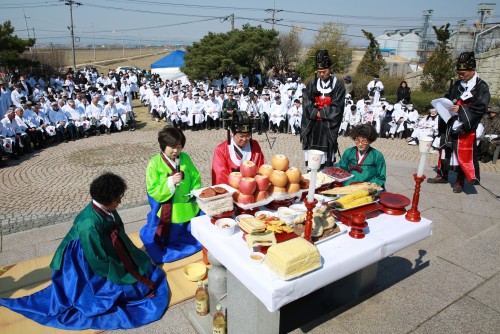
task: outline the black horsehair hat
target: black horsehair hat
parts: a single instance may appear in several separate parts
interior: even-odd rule
[[[461,70],[472,70],[476,68],[476,62],[474,54],[474,52],[464,52],[459,55],[457,62],[456,69],[460,71]]]
[[[332,65],[332,61],[329,55],[328,50],[318,50],[316,54],[316,61],[317,69],[319,70],[323,69],[327,69],[331,67]]]
[[[234,112],[232,119],[231,125],[231,129],[233,133],[251,133],[252,130],[251,121],[247,113],[243,111],[239,111],[235,113]]]

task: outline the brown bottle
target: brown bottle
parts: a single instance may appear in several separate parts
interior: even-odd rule
[[[199,280],[198,283],[198,287],[196,291],[195,296],[196,312],[198,316],[204,316],[208,314],[208,294],[203,284],[203,281]]]
[[[213,318],[213,334],[226,334],[226,321],[224,313],[222,312],[222,308],[221,304],[217,304],[216,308],[217,310]]]

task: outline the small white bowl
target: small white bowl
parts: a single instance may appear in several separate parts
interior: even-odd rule
[[[275,214],[273,212],[265,210],[260,210],[262,211],[258,211],[253,215],[257,218],[261,216],[265,215],[266,217],[262,219],[266,219],[275,216]]]
[[[303,214],[307,212],[307,209],[305,205],[303,204],[294,204],[289,207],[289,208],[293,210],[297,213],[299,214]]]
[[[257,264],[261,264],[263,261],[266,255],[260,252],[252,252],[250,255],[250,259],[252,263]]]
[[[237,216],[236,215],[235,219],[238,224],[242,218],[253,217],[252,215],[248,214],[242,214]]]
[[[298,215],[298,214],[296,211],[289,208],[283,207],[282,207],[278,209],[278,217],[288,225],[291,225],[294,220]]]
[[[235,230],[236,222],[234,219],[228,218],[224,218],[217,220],[215,224],[217,232],[222,235],[225,236],[230,236],[234,234]]]

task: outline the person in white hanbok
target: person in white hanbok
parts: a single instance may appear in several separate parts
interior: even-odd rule
[[[166,117],[166,113],[164,101],[163,97],[160,94],[159,89],[155,89],[154,94],[155,95],[151,97],[150,101],[151,113],[155,121],[158,122],[165,117]]]
[[[19,107],[15,108],[15,117],[13,121],[13,123],[17,123],[17,128],[19,132],[17,132],[21,137],[21,141],[23,145],[24,154],[25,153],[31,153],[32,151],[32,147],[31,142],[32,144],[31,135],[27,132],[29,131],[29,127],[24,121],[23,116],[24,112],[23,108]]]
[[[192,123],[192,119],[190,119],[189,115],[191,110],[194,108],[194,102],[191,91],[187,91],[185,94],[184,98],[182,99],[181,112],[181,119],[183,123],[183,125],[186,129]]]
[[[271,106],[270,115],[270,120],[271,130],[275,133],[279,132],[282,133],[284,132],[284,126],[285,118],[287,111],[287,110],[284,105],[281,101],[281,98],[277,96],[275,99],[275,103]]]
[[[300,134],[300,128],[303,110],[302,105],[299,99],[295,99],[292,106],[289,108],[288,112],[288,116],[289,126],[291,130],[292,135],[296,135]]]
[[[132,95],[132,99],[137,99],[138,95],[138,80],[136,75],[134,72],[130,71],[129,73],[129,77],[130,91]],[[128,99],[127,99],[129,101],[133,101]]]
[[[207,125],[207,129],[210,130],[215,127],[217,131],[220,127],[219,120],[221,113],[221,103],[216,99],[215,94],[213,94],[213,93],[209,95],[209,99],[205,101],[205,108],[204,106],[205,112]]]
[[[203,122],[205,117],[204,114],[204,109],[205,103],[200,100],[200,96],[197,94],[195,94],[193,102],[193,106],[189,111],[189,125],[191,126],[191,130],[193,131],[202,130]]]
[[[68,119],[70,123],[74,124],[78,138],[84,138],[84,127],[83,122],[86,120],[84,108],[77,108],[74,100],[69,100],[67,105],[65,105],[62,109]]]
[[[101,104],[99,104],[100,97],[96,94],[92,99],[91,103],[87,107],[85,112],[88,120],[91,122],[91,128],[90,133],[95,132],[96,135],[104,134],[105,130],[105,125],[100,122],[100,116],[103,108]]]
[[[430,109],[429,114],[425,117],[419,120],[412,132],[410,138],[407,139],[409,145],[417,145],[419,141],[419,138],[426,136],[433,138],[438,135],[438,124],[439,118],[437,114],[437,109]]]
[[[119,122],[117,115],[115,103],[115,99],[113,98],[109,98],[108,102],[104,107],[99,117],[100,122],[105,126],[105,133],[107,134],[111,134],[111,128],[113,124],[114,124],[116,128],[116,123]]]
[[[13,107],[9,107],[4,117],[0,121],[2,124],[0,131],[0,137],[2,140],[2,144],[5,150],[5,152],[11,154],[12,159],[19,159],[19,155],[24,155],[22,138],[21,137],[22,129],[19,128],[15,119],[16,115]]]
[[[167,116],[170,121],[174,127],[178,128],[182,128],[181,111],[182,102],[180,101],[178,93],[173,93],[173,95],[165,100],[165,105]]]
[[[76,139],[76,131],[74,125],[70,123],[66,115],[61,109],[60,105],[63,104],[62,99],[59,103],[54,100],[51,104],[51,110],[49,110],[48,116],[51,123],[53,125],[56,127],[57,142],[60,143],[64,141],[67,142],[69,139],[74,140]]]
[[[373,98],[373,102],[374,104],[378,104],[380,99],[380,97],[384,89],[384,85],[383,84],[379,79],[379,75],[375,74],[373,79],[367,86],[368,91],[368,95]]]
[[[121,120],[121,124],[123,125],[123,128],[129,128],[129,131],[135,131],[135,117],[132,108],[132,106],[127,102],[127,98],[124,96],[120,96],[119,101],[116,105],[117,113]]]

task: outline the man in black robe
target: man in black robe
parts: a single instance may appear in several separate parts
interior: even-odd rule
[[[473,52],[463,52],[457,60],[457,71],[459,78],[451,87],[446,97],[455,104],[448,109],[453,115],[446,124],[441,117],[439,123],[439,131],[441,138],[438,166],[438,175],[434,178],[428,179],[428,183],[448,183],[448,173],[451,169],[457,172],[457,179],[453,189],[453,193],[459,193],[463,191],[465,177],[470,184],[476,184],[480,181],[478,156],[478,151],[476,143],[476,130],[482,118],[487,111],[490,98],[489,88],[486,82],[481,79],[476,72],[476,63]]]
[[[301,134],[302,148],[306,151],[311,149],[323,151],[325,154],[322,163],[322,168],[332,166],[335,160],[335,153],[337,150],[337,138],[340,126],[343,116],[345,100],[345,88],[342,82],[337,79],[331,70],[332,62],[327,50],[319,50],[316,55],[317,77],[309,83],[303,91],[303,113],[301,123]],[[305,159],[307,167],[307,153]]]

